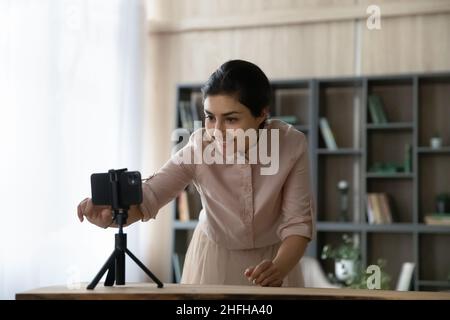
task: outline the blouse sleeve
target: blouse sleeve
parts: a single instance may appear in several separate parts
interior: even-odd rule
[[[194,136],[198,136],[198,132],[194,132],[191,136],[187,145],[174,154],[164,165],[164,166],[151,176],[142,184],[143,194],[143,201],[140,205],[140,209],[143,214],[142,221],[147,221],[152,218],[155,218],[159,210],[172,200],[178,196],[194,178],[195,174],[194,151]]]
[[[315,238],[315,223],[314,219],[315,211],[313,197],[310,186],[310,178],[307,141],[303,134],[300,140],[300,154],[289,174],[283,187],[283,191],[281,214],[281,221],[278,228],[277,233],[282,241],[292,235],[298,235],[303,236],[311,240]]]

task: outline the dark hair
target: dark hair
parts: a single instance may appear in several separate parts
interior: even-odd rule
[[[271,87],[268,79],[262,70],[256,65],[247,61],[241,60],[230,60],[219,67],[209,78],[202,88],[203,101],[209,96],[223,94],[235,96],[238,101],[249,109],[254,117],[260,116],[264,107],[269,107],[271,96]]]

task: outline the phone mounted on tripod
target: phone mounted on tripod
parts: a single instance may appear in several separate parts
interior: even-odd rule
[[[112,169],[105,173],[96,173],[91,175],[91,181],[92,201],[94,205],[102,205],[111,206],[112,219],[117,225],[119,229],[117,234],[115,234],[115,248],[113,252],[87,288],[91,290],[94,289],[107,270],[108,272],[105,281],[105,286],[119,285],[125,285],[125,253],[157,284],[158,288],[163,288],[162,282],[137,258],[134,255],[127,247],[127,236],[123,231],[123,227],[128,217],[128,211],[131,205],[139,205],[142,201],[142,185],[140,172],[134,171],[130,172],[125,168],[117,170]]]

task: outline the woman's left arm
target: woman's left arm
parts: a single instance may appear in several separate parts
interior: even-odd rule
[[[307,141],[305,136],[301,134],[300,139],[293,141],[299,145],[293,145],[289,150],[299,150],[296,161],[287,178],[283,187],[283,200],[281,208],[281,218],[277,233],[282,241],[276,256],[273,260],[264,260],[256,266],[247,268],[244,274],[248,279],[256,284],[267,286],[281,286],[283,279],[295,266],[304,254],[307,245],[310,240],[314,238],[315,229],[314,214],[314,207],[309,179],[310,177],[309,170]]]
[[[266,286],[281,286],[284,279],[287,275],[298,262],[303,255],[310,239],[297,235],[292,235],[284,239],[279,249],[276,256],[272,261],[268,260],[264,260],[255,267],[251,267],[246,270],[245,274],[249,280],[255,284]]]

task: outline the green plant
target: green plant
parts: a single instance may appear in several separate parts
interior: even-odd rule
[[[354,243],[352,238],[345,233],[342,237],[343,243],[338,246],[339,247],[334,248],[330,245],[325,245],[322,250],[321,257],[323,259],[329,259],[340,260],[344,259],[358,261],[360,257],[360,251],[358,247]]]
[[[446,193],[441,193],[437,195],[436,198],[437,201],[446,201],[450,200],[450,194]]]
[[[431,137],[434,138],[440,138],[440,133],[439,132],[435,132],[433,136]]]

